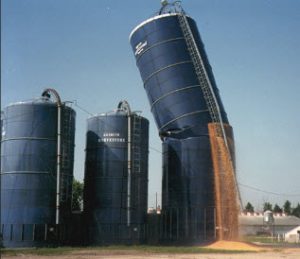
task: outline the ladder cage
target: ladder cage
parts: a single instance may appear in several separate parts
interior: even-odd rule
[[[180,12],[182,13],[178,13],[178,18],[179,24],[181,29],[193,64],[204,98],[207,105],[210,116],[213,123],[217,126],[215,129],[218,137],[223,138],[228,154],[228,158],[232,168],[234,167],[228,144],[222,116],[218,102],[208,75],[204,65],[203,59],[196,43],[188,21],[186,16],[184,12]],[[235,185],[237,190],[238,196],[238,200],[241,207],[242,207],[242,203],[238,186],[235,176]]]

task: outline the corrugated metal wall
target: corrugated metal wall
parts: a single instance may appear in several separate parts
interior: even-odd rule
[[[128,140],[128,116],[124,111],[121,110],[108,114],[93,117],[88,120],[88,126],[86,150],[84,206],[85,220],[88,226],[89,232],[89,239],[92,244],[128,243],[139,242],[145,239],[145,229],[147,208],[148,176],[148,131],[149,125],[148,120],[135,114],[130,114],[131,134],[130,140]],[[128,147],[129,141],[131,146],[131,159],[130,164],[131,170],[130,179],[128,176]],[[128,185],[128,181],[130,181],[130,188]],[[128,193],[128,187],[131,189]]]
[[[163,173],[162,196],[162,210],[163,240],[189,242],[210,240],[216,238],[215,226],[216,220],[213,168],[211,148],[208,130],[208,123],[212,122],[207,103],[204,97],[201,82],[196,73],[190,50],[187,45],[185,36],[179,21],[179,13],[171,12],[152,17],[136,27],[131,34],[130,41],[149,101],[151,109],[163,143]],[[203,67],[208,77],[217,100],[221,115],[224,123],[228,123],[227,116],[220,98],[218,89],[201,39],[195,21],[187,15],[187,20],[198,49],[203,61]]]
[[[36,246],[53,242],[58,237],[53,226],[55,224],[56,174],[57,136],[57,107],[55,103],[41,99],[33,102],[19,103],[13,104],[5,108],[3,116],[1,160],[1,224],[4,246]],[[70,107],[62,106],[62,166],[61,170],[62,174],[61,180],[61,223],[65,224],[71,213],[71,206],[73,171],[74,147],[75,119],[75,113]]]

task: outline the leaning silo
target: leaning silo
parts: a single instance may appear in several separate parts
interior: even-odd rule
[[[54,89],[46,89],[42,97],[31,101],[15,103],[4,108],[2,120],[1,167],[1,230],[3,237],[3,246],[8,247],[19,247],[40,246],[58,243],[58,239],[62,237],[62,232],[71,212],[74,148],[75,118],[75,111],[62,102],[52,100],[52,94],[59,97]]]
[[[205,99],[206,95],[203,92],[203,87],[196,72],[192,57],[191,49],[187,44],[180,20],[181,13],[176,12],[166,13],[162,13],[147,20],[138,25],[131,33],[130,38],[130,42],[134,51],[137,65],[139,69],[148,98],[153,115],[160,133],[164,135],[172,133],[172,137],[179,138],[197,136],[207,134],[207,123],[212,122],[211,118],[209,108]],[[198,32],[195,21],[190,16],[183,16],[186,18],[198,50],[201,54],[203,67],[213,89],[220,108],[223,122],[228,123],[227,117],[222,104],[219,94],[207,56],[205,52],[203,43]]]
[[[216,190],[220,181],[215,180],[216,157],[212,151],[212,138],[221,138],[226,148],[226,155],[224,159],[231,165],[230,169],[233,170],[232,162],[234,160],[229,153],[229,146],[225,128],[230,127],[208,59],[196,23],[191,17],[186,15],[176,0],[173,5],[162,0],[162,7],[157,15],[143,22],[134,28],[130,35],[130,41],[149,101],[163,144],[163,169],[162,202],[163,239],[171,241],[175,240],[184,242],[212,240],[218,236],[217,229],[226,229],[220,225],[216,203],[217,199]],[[212,134],[209,130],[209,124],[215,125],[211,129],[216,130],[216,134]],[[215,153],[219,153],[220,146],[216,144]]]
[[[88,118],[86,150],[85,173],[84,200],[84,213],[88,231],[88,239],[91,244],[123,244],[142,243],[145,239],[145,230],[147,207],[148,175],[148,133],[149,121],[135,112],[131,112],[129,105],[126,101],[120,102],[117,110],[107,113]]]

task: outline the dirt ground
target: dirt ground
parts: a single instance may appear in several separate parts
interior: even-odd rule
[[[179,259],[231,259],[279,259],[283,258],[288,259],[300,259],[300,247],[296,246],[293,248],[279,248],[260,246],[250,244],[241,242],[237,242],[219,241],[205,247],[210,249],[221,250],[220,253],[198,253],[182,254],[171,253],[173,254],[160,253],[144,252],[140,250],[99,250],[84,248],[81,250],[77,249],[61,255],[38,255],[22,254],[22,251],[15,256],[2,255],[1,258],[14,259],[20,258],[29,259],[101,259],[153,259],[172,259],[170,258]],[[231,251],[245,251],[236,253]],[[225,253],[223,250],[232,250]]]
[[[44,256],[19,254],[18,256],[1,256],[1,258],[14,259],[20,258],[29,259],[99,259],[107,259],[105,258],[114,259],[172,259],[170,258],[179,259],[231,259],[239,259],[237,258],[246,259],[279,259],[283,258],[288,259],[300,259],[300,248],[296,249],[287,248],[277,251],[256,252],[248,253],[240,253],[236,254],[232,253],[226,254],[228,253],[213,254],[215,253],[203,254],[163,254],[143,253],[139,252],[137,253],[133,251],[129,252],[116,251],[112,252],[99,252],[92,250],[77,251],[66,255]]]

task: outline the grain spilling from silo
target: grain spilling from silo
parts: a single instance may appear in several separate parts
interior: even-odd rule
[[[238,238],[238,215],[239,211],[238,200],[238,194],[236,181],[234,161],[232,159],[234,156],[234,149],[232,129],[229,125],[224,125],[228,147],[226,145],[222,135],[220,137],[220,125],[215,123],[209,123],[208,125],[213,165],[214,177],[214,183],[216,211],[216,220],[217,238],[220,240],[233,240]]]
[[[218,163],[214,157],[216,152],[227,152],[228,144],[226,128],[229,123],[209,61],[200,35],[195,20],[184,12],[178,0],[170,4],[164,0],[158,14],[137,25],[130,34],[130,41],[136,61],[150,105],[163,145],[162,222],[163,228],[162,240],[168,242],[181,242],[185,243],[202,242],[215,239],[232,238],[236,230],[231,229],[225,233],[220,233],[218,224],[223,224],[224,220],[220,212],[221,200],[225,198],[220,194],[222,180],[230,181],[230,179],[217,179],[222,176],[216,173],[221,165],[222,168],[227,166],[226,159]],[[210,123],[221,125],[218,137],[223,139],[224,143],[216,139],[212,140],[208,127]],[[226,212],[236,214],[237,210],[232,211],[226,210]],[[234,153],[230,157],[234,161]],[[236,215],[228,218],[237,218],[237,213]],[[229,182],[225,186],[232,186]],[[235,219],[231,222],[235,226]],[[226,222],[226,227],[230,226]]]

